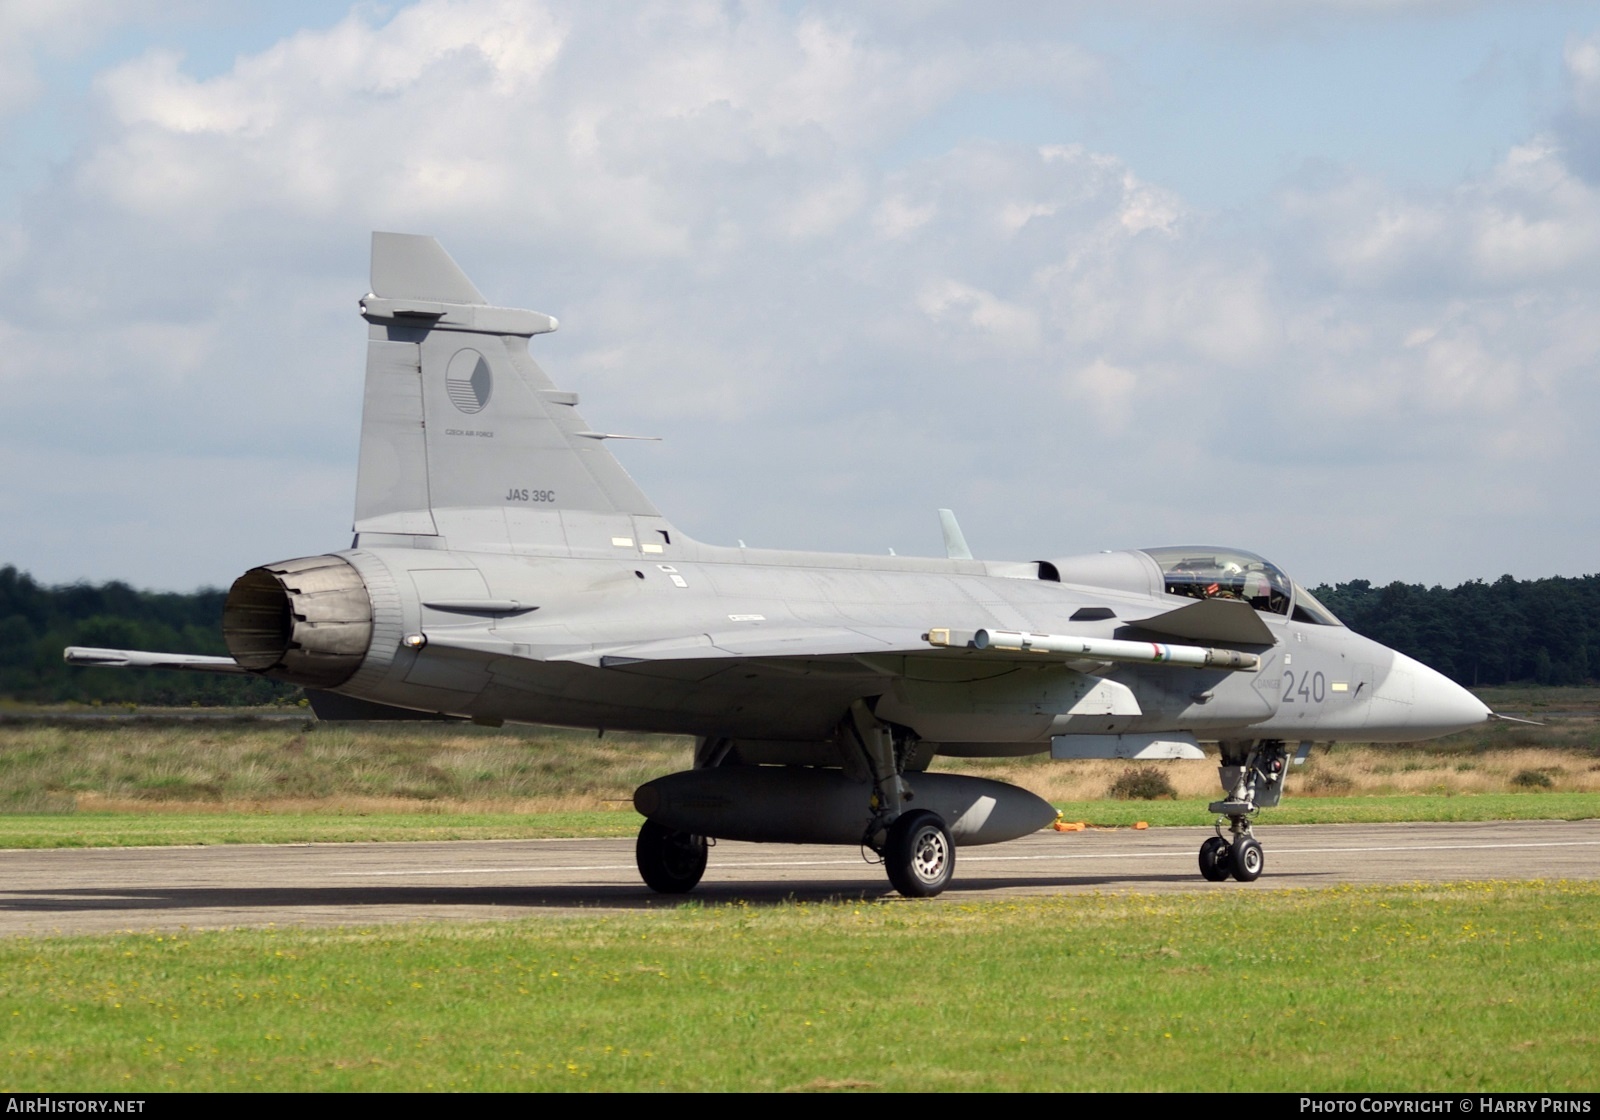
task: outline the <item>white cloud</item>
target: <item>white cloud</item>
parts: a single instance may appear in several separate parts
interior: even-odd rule
[[[954,280],[947,279],[929,284],[919,294],[916,302],[919,309],[932,319],[993,335],[1005,345],[1023,348],[1032,348],[1038,345],[1039,325],[1035,314],[1028,309],[998,298],[993,294]]]
[[[1083,401],[1092,412],[1096,421],[1112,434],[1122,434],[1126,429],[1130,420],[1138,379],[1131,371],[1113,365],[1100,358],[1069,377],[1067,388],[1069,398]]]
[[[1350,289],[1418,290],[1418,286],[1503,292],[1538,283],[1563,282],[1592,267],[1600,247],[1600,191],[1573,173],[1559,148],[1543,138],[1511,149],[1488,175],[1447,192],[1398,191],[1375,179],[1352,177],[1328,186],[1287,190],[1280,201],[1296,241],[1304,249],[1308,265],[1324,271],[1336,285]]]
[[[1571,88],[1573,104],[1578,111],[1587,114],[1600,114],[1600,38],[1589,38],[1573,36],[1566,43],[1563,53],[1563,61]]]
[[[139,2],[101,3],[90,0],[0,0],[0,121],[31,104],[43,89],[38,66],[40,58],[58,58],[73,55],[151,5]]]
[[[1471,209],[1472,235],[1469,246],[1476,273],[1488,283],[1510,283],[1553,276],[1572,268],[1591,267],[1600,248],[1600,192],[1571,173],[1557,149],[1545,142],[1515,147],[1479,192],[1469,192],[1466,203]]]
[[[873,224],[881,236],[887,239],[900,238],[924,226],[935,217],[938,208],[932,203],[915,204],[902,195],[892,194],[879,204],[873,216]]]

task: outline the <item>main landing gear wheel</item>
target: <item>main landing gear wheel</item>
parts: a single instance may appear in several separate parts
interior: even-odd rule
[[[1232,873],[1234,878],[1242,882],[1252,882],[1259,878],[1264,868],[1264,853],[1260,844],[1253,837],[1246,837],[1233,846],[1232,857]]]
[[[640,874],[648,886],[659,893],[670,894],[687,893],[699,883],[707,864],[707,843],[705,837],[669,829],[647,820],[641,828],[636,843],[636,861]]]
[[[931,811],[919,810],[903,814],[890,826],[883,852],[886,870],[891,883],[900,894],[907,897],[932,897],[942,892],[951,880],[955,859],[955,847],[940,817]]]
[[[1199,851],[1199,868],[1202,875],[1207,881],[1218,882],[1226,880],[1233,872],[1232,847],[1227,840],[1220,836],[1212,836],[1203,843]]]

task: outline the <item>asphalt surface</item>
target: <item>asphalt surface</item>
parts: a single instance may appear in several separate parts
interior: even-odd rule
[[[637,878],[631,840],[576,839],[69,850],[0,850],[0,936],[76,934],[247,926],[334,926],[422,920],[482,920],[680,905],[684,897],[655,896]],[[953,886],[930,905],[1090,891],[1247,891],[1371,884],[1537,878],[1600,879],[1600,821],[1262,827],[1257,834],[1266,849],[1266,872],[1254,884],[1204,882],[1197,873],[1196,852],[1210,828],[1045,832],[1005,844],[960,850]],[[713,848],[706,877],[691,897],[706,903],[895,898],[880,867],[865,863],[856,849],[722,843]]]

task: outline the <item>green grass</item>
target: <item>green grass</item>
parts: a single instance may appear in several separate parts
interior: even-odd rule
[[[1551,819],[1572,820],[1600,818],[1600,793],[1540,793],[1431,794],[1303,798],[1286,797],[1280,807],[1262,810],[1256,819],[1257,825],[1428,822],[1454,822]],[[1064,820],[1103,825],[1127,826],[1142,820],[1154,826],[1209,824],[1215,818],[1206,811],[1210,799],[1137,802],[1107,800],[1057,803]]]
[[[0,1082],[13,1091],[299,1090],[778,1090],[782,1089],[1308,1091],[1399,1090],[1593,1091],[1600,1083],[1592,994],[1600,985],[1600,884],[1566,882],[1097,896],[969,904],[888,902],[681,909],[518,922],[317,931],[271,930],[0,942]]]
[[[335,809],[180,812],[94,812],[0,815],[0,849],[11,849],[381,841],[421,841],[574,837],[632,837],[641,819],[628,807],[613,810],[533,813],[426,811],[391,813],[359,813]],[[1542,793],[1323,798],[1286,801],[1280,808],[1263,811],[1257,823],[1263,827],[1281,824],[1377,823],[1600,818],[1600,793]],[[1058,804],[1064,819],[1100,826],[1129,826],[1141,820],[1153,826],[1204,825],[1213,822],[1204,801],[1081,801]]]
[[[85,813],[0,816],[0,849],[13,849],[288,843],[533,839],[563,837],[630,837],[636,834],[641,818],[630,809],[614,811],[527,813],[424,812],[363,814],[330,812]]]

